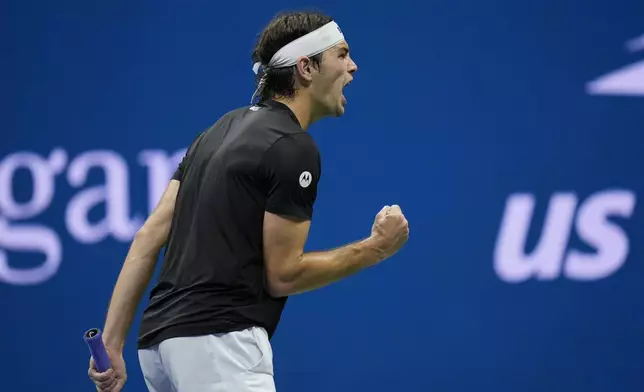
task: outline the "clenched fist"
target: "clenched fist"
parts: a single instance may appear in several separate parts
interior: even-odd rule
[[[392,256],[406,243],[409,237],[409,229],[408,222],[397,204],[392,206],[386,206],[377,214],[372,228],[371,239],[375,249],[379,254],[383,260]]]

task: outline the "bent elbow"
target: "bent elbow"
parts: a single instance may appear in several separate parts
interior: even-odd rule
[[[266,281],[267,291],[271,296],[276,298],[285,297],[296,293],[304,271],[301,256],[297,257],[293,256],[272,257],[266,259]],[[278,260],[281,262],[276,262]]]
[[[274,279],[269,278],[267,281],[267,291],[270,296],[276,298],[288,297],[291,293],[291,286],[278,278],[272,278]]]
[[[282,268],[281,270],[268,270],[267,273],[266,286],[267,291],[272,297],[277,298],[285,297],[294,294],[296,290],[295,290],[297,278],[297,274],[293,271]]]

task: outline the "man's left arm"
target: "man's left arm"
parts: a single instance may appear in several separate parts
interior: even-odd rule
[[[164,192],[158,205],[135,236],[120,273],[111,298],[103,333],[103,340],[108,350],[122,352],[126,337],[141,299],[152,277],[160,251],[166,243],[171,225],[175,204],[180,182],[173,178]]]

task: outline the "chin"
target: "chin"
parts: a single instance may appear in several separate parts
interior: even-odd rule
[[[345,112],[345,108],[344,107],[341,103],[337,103],[337,104],[332,106],[328,106],[326,112],[328,117],[339,117],[343,116]]]
[[[336,113],[336,117],[340,117],[340,116],[344,115],[345,111],[345,104],[341,101],[337,104],[335,112]]]

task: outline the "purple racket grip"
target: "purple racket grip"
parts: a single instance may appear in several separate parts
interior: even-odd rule
[[[109,358],[102,339],[102,334],[100,330],[101,329],[93,328],[87,331],[86,331],[83,337],[85,341],[89,348],[91,355],[94,359],[96,365],[96,369],[101,373],[107,371],[111,366]]]

